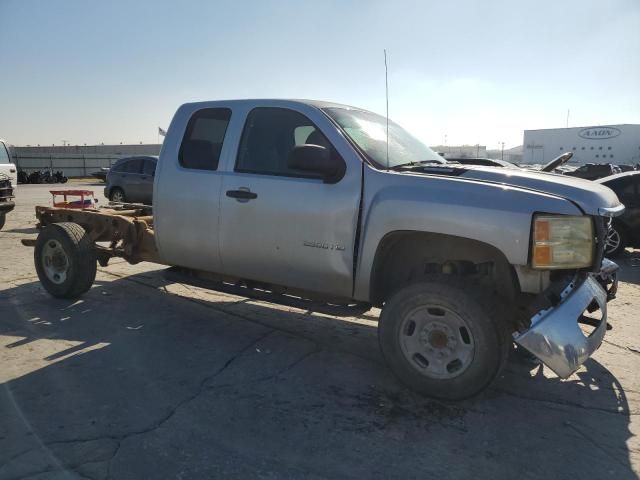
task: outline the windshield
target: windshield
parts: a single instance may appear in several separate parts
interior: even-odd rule
[[[389,160],[387,164],[386,130],[388,125],[385,117],[366,111],[338,107],[323,109],[343,130],[354,143],[380,168],[393,168],[403,164],[409,164],[413,162],[423,162],[430,161],[445,164],[445,160],[394,122],[389,121],[389,145],[388,150]]]

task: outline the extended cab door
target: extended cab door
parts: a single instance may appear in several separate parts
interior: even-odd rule
[[[157,246],[163,263],[220,273],[221,268],[219,250],[219,202],[222,180],[219,164],[229,147],[226,135],[233,111],[225,107],[201,108],[191,105],[185,105],[178,110],[166,137],[156,169],[154,188],[154,227]]]
[[[225,175],[222,188],[221,204],[220,247],[224,272],[232,276],[334,295],[348,297],[352,294],[354,248],[361,187],[361,164],[345,163],[345,175],[334,183],[326,183],[317,176],[288,168],[289,156],[295,145],[312,144],[324,146],[344,161],[327,137],[309,117],[292,108],[258,107],[249,111],[239,143],[237,155],[231,171]],[[324,126],[325,131],[335,127],[318,111],[317,118]]]

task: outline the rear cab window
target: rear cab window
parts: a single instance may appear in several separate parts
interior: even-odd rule
[[[231,116],[231,110],[227,108],[207,108],[195,112],[189,121],[179,150],[179,164],[186,169],[208,170],[214,171],[218,168],[222,147]]]

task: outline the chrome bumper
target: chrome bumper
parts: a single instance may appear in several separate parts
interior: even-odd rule
[[[601,272],[588,277],[579,284],[573,282],[561,293],[561,301],[556,306],[539,312],[531,318],[531,327],[525,331],[514,334],[515,342],[536,356],[561,378],[567,378],[575,371],[600,347],[607,329],[607,301],[615,297],[617,286],[616,272],[618,265],[604,258]],[[590,335],[586,337],[578,325],[585,310],[593,310],[597,304],[602,314],[602,318]]]

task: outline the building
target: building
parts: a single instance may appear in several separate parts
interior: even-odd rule
[[[158,155],[162,144],[145,144],[105,145],[101,144],[88,146],[31,146],[11,147],[11,156],[18,169],[24,171],[28,174],[36,170],[48,169],[61,170],[67,177],[85,177],[102,167],[109,167],[120,158],[137,155]]]
[[[568,151],[575,153],[570,163],[584,164],[589,163],[635,164],[640,163],[640,124],[622,124],[618,125],[530,130],[525,130],[523,144],[523,163],[530,164],[543,164]]]

